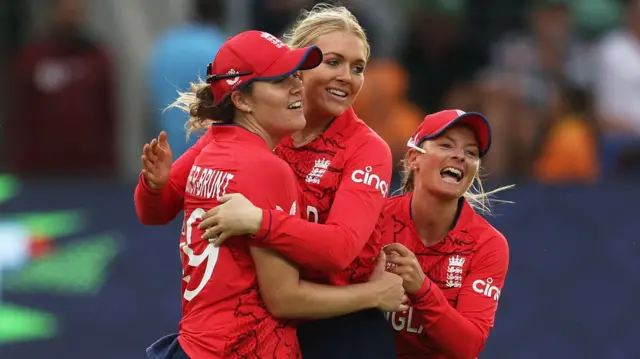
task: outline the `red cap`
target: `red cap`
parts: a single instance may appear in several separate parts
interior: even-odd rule
[[[417,129],[414,135],[408,141],[407,146],[412,147],[418,147],[426,140],[438,137],[455,124],[465,124],[473,129],[479,142],[480,152],[480,157],[484,156],[489,150],[491,146],[491,131],[489,123],[485,116],[479,113],[473,112],[466,112],[459,110],[445,110],[433,114],[427,115]]]
[[[207,67],[207,83],[211,83],[211,88],[216,104],[220,103],[224,98],[234,91],[239,90],[254,81],[264,81],[275,80],[289,76],[299,70],[307,70],[317,67],[322,61],[323,56],[321,50],[315,46],[297,49],[291,49],[277,37],[265,32],[252,30],[243,32],[227,40],[219,50],[213,62]]]

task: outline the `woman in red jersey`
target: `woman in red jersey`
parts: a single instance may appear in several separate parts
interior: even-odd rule
[[[478,174],[481,159],[490,149],[491,133],[488,121],[480,113],[468,113],[458,110],[446,110],[425,117],[408,143],[409,148],[404,161],[404,177],[401,195],[389,199],[383,211],[390,218],[383,234],[389,270],[403,277],[405,289],[410,296],[411,306],[407,312],[386,314],[395,332],[399,358],[422,359],[474,359],[480,354],[492,326],[508,268],[509,256],[508,244],[504,237],[473,209],[488,210],[487,200],[488,196],[507,187],[484,194]]]
[[[192,126],[208,118],[216,118],[211,140],[195,159],[185,186],[184,209],[186,219],[180,242],[183,271],[182,292],[182,315],[179,334],[165,337],[149,348],[148,356],[153,359],[186,358],[209,359],[226,358],[296,358],[300,356],[295,326],[289,321],[276,318],[272,314],[302,318],[325,318],[374,307],[401,310],[404,294],[399,276],[384,271],[384,253],[379,257],[378,266],[370,282],[342,287],[316,284],[300,280],[297,268],[276,252],[239,238],[223,248],[216,247],[201,238],[203,233],[197,226],[206,208],[216,207],[218,197],[227,193],[242,193],[266,208],[279,209],[296,216],[299,195],[295,176],[285,162],[273,155],[272,150],[282,139],[306,126],[302,109],[303,87],[297,70],[310,70],[322,62],[322,52],[315,46],[292,50],[271,34],[258,31],[246,31],[228,40],[220,49],[207,74],[208,88],[198,92],[195,100],[191,97],[181,99],[190,109]]]
[[[392,159],[388,145],[357,117],[351,106],[362,86],[365,68],[370,51],[365,33],[353,15],[344,7],[318,5],[301,17],[289,36],[289,42],[294,48],[315,45],[322,49],[325,59],[319,67],[301,74],[305,89],[305,109],[306,127],[292,136],[285,138],[275,150],[293,169],[303,193],[299,207],[309,222],[291,216],[281,211],[265,209],[260,227],[254,233],[265,245],[282,253],[301,266],[303,278],[317,282],[338,285],[366,282],[373,269],[380,248],[381,210],[388,194],[392,165]],[[384,316],[376,308],[330,319],[304,323],[299,326],[299,339],[305,358],[395,358],[395,347]],[[163,137],[144,147],[143,170],[135,195],[137,214],[144,224],[166,224],[181,211],[189,171],[197,154],[211,139],[210,131],[171,166],[170,150]]]

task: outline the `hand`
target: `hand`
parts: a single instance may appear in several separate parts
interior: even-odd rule
[[[386,261],[389,272],[396,274],[403,279],[403,286],[407,293],[412,294],[416,294],[422,286],[426,278],[420,264],[414,254],[404,246],[398,243],[393,243],[383,247],[383,250],[387,255]]]
[[[220,246],[230,237],[249,234],[257,234],[260,229],[262,221],[262,209],[254,206],[252,202],[242,195],[237,193],[222,196],[217,199],[220,204],[205,213],[198,228],[204,230],[203,239],[207,239],[216,246]]]
[[[157,139],[154,139],[143,147],[143,153],[141,158],[143,168],[142,173],[148,185],[154,189],[160,189],[164,187],[168,181],[172,164],[172,151],[167,140],[168,138],[166,132],[162,131],[159,135]]]
[[[370,277],[370,282],[376,286],[376,297],[377,303],[376,307],[383,311],[390,312],[400,312],[408,310],[408,299],[402,285],[402,278],[394,274],[385,271],[386,263],[386,255],[382,250],[377,259],[376,266]]]

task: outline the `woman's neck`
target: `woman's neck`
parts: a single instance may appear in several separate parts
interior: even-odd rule
[[[282,138],[275,138],[274,136],[270,136],[267,131],[266,131],[260,126],[253,121],[249,119],[245,118],[235,119],[234,123],[243,128],[257,135],[263,139],[269,149],[274,150],[278,144]]]
[[[297,146],[301,146],[305,144],[310,142],[319,135],[326,129],[328,125],[333,119],[333,117],[327,116],[321,116],[315,115],[310,111],[305,111],[305,119],[307,123],[305,127],[301,130],[297,132],[292,135],[292,139]]]
[[[419,189],[415,189],[411,204],[411,211],[415,229],[425,246],[431,246],[443,240],[450,230],[456,215],[458,208],[458,200],[449,200],[443,201],[428,193]]]

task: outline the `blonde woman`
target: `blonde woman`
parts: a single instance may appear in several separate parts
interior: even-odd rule
[[[411,302],[410,310],[400,313],[386,313],[391,325],[395,332],[399,358],[413,359],[424,358],[449,358],[472,359],[478,356],[493,325],[499,299],[508,269],[509,257],[508,245],[504,236],[477,213],[475,209],[488,210],[487,196],[504,188],[484,194],[478,174],[481,159],[490,149],[491,133],[488,121],[480,113],[467,113],[457,110],[447,110],[426,116],[408,143],[409,148],[404,161],[404,179],[401,195],[389,199],[383,211],[389,218],[383,236],[389,271],[402,277]]]
[[[393,160],[388,145],[357,117],[351,107],[362,86],[370,49],[365,33],[355,17],[345,8],[321,4],[304,13],[286,38],[293,49],[314,45],[322,50],[324,59],[321,65],[300,75],[304,85],[304,115],[307,123],[305,128],[280,142],[275,152],[291,166],[302,189],[302,197],[297,208],[307,220],[300,219],[274,208],[261,209],[251,206],[245,218],[257,218],[249,232],[263,245],[280,252],[301,266],[302,277],[307,280],[340,286],[368,281],[380,251],[381,210],[388,195]],[[393,336],[382,313],[374,308],[347,315],[302,323],[297,330],[304,358],[396,358]],[[145,147],[142,159],[143,169],[135,195],[137,214],[144,224],[166,224],[181,211],[190,169],[196,156],[212,137],[207,134],[171,166],[171,153],[164,135]],[[199,229],[208,229],[203,238],[211,238],[224,231],[219,237],[221,242],[233,234],[217,226],[215,212],[204,216]],[[196,124],[202,128],[209,128],[211,120],[196,117]],[[244,198],[236,198],[226,204],[233,207],[235,200],[242,202]],[[218,207],[218,213],[224,213],[226,206]]]

